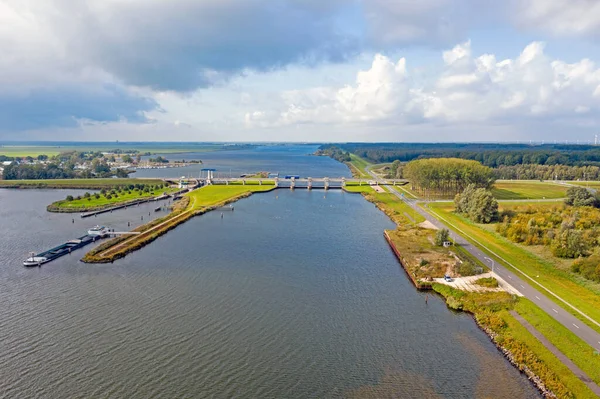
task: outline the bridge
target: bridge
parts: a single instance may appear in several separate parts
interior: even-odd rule
[[[296,175],[289,175],[284,178],[277,177],[273,178],[251,178],[243,177],[235,178],[215,177],[213,175],[209,177],[202,177],[198,179],[202,185],[227,185],[231,184],[242,185],[251,184],[251,185],[274,184],[277,188],[320,189],[340,189],[348,185],[377,185],[381,184],[386,185],[403,185],[407,183],[407,180],[401,179],[382,179],[380,178],[366,179],[338,177],[323,177],[315,178],[309,177],[303,178]]]

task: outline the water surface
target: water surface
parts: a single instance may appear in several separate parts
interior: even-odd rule
[[[0,397],[88,398],[207,397],[222,398],[451,397],[538,398],[538,394],[522,375],[508,364],[468,315],[449,311],[441,300],[430,296],[426,306],[424,296],[411,286],[383,238],[382,230],[394,227],[387,217],[360,196],[331,191],[281,190],[253,196],[237,203],[234,212],[213,212],[191,220],[137,252],[109,265],[90,265],[79,262],[84,249],[38,268],[26,269],[19,264],[28,251],[45,249],[83,233],[93,222],[124,230],[127,223],[139,223],[150,209],[136,207],[83,221],[70,215],[46,213],[45,207],[49,202],[79,191],[25,190],[0,190],[0,368]]]

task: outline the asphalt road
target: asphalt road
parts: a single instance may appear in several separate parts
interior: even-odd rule
[[[565,307],[570,308],[581,315],[592,323],[600,326],[599,322],[590,318],[581,311],[568,303],[557,295],[545,289],[535,282],[535,276],[518,275],[506,267],[497,258],[493,263],[494,272],[512,286],[524,296],[533,302],[560,323],[600,353],[600,334],[567,311]],[[446,228],[450,231],[452,239],[484,264],[493,265],[490,257],[460,235],[456,228],[449,223],[445,223],[420,207],[415,200],[410,200],[389,185],[385,188],[409,205],[412,209],[420,214],[427,220],[439,228]],[[380,177],[375,174],[369,167],[365,169],[378,183],[383,183]],[[551,300],[548,296],[554,297],[558,302]]]
[[[600,352],[600,334],[585,324],[562,307],[568,304],[559,305],[546,295],[552,295],[542,288],[545,293],[533,287],[533,283],[530,279],[519,276],[496,260],[494,263],[494,272],[511,285],[524,296],[529,299],[572,332]],[[387,187],[389,191],[405,202],[413,209],[424,217],[438,228],[446,228],[450,231],[452,239],[484,264],[491,265],[490,257],[481,251],[478,247],[473,245],[460,235],[453,226],[440,220],[433,215],[418,206],[416,201],[407,199],[391,187]],[[534,281],[536,276],[530,276]]]

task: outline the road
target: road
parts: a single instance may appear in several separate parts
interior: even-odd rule
[[[525,276],[521,277],[506,267],[496,259],[494,263],[494,272],[506,281],[527,298],[533,302],[561,324],[595,349],[600,352],[600,334],[567,311],[564,307],[568,307],[577,312],[594,324],[600,327],[600,323],[569,304],[557,295],[543,288],[539,283],[535,282],[535,276]],[[491,265],[490,257],[477,247],[473,245],[462,236],[454,225],[448,222],[444,222],[419,206],[416,200],[410,200],[390,186],[383,186],[438,228],[447,228],[450,232],[452,238],[456,244],[460,245],[472,255],[484,264]],[[367,171],[377,182],[382,182],[381,178],[374,174],[368,167]],[[559,305],[548,297],[548,295],[553,297],[564,306]],[[542,289],[544,293],[535,288],[532,284]]]

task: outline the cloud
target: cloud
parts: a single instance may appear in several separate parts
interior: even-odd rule
[[[58,127],[74,127],[87,123],[108,122],[149,123],[143,111],[155,110],[158,105],[152,100],[141,96],[137,96],[119,86],[105,85],[92,88],[70,87],[57,87],[50,89],[37,89],[21,95],[13,95],[7,96],[0,94],[0,131],[13,132]]]
[[[514,0],[512,6],[514,11],[511,14],[515,20],[522,28],[542,30],[555,36],[581,36],[600,37],[600,3],[596,0]]]
[[[498,124],[519,124],[537,122],[549,123],[567,119],[574,123],[598,124],[600,120],[600,69],[587,58],[571,64],[560,60],[554,60],[545,55],[543,42],[530,43],[515,59],[496,60],[495,54],[486,54],[473,58],[469,40],[443,53],[444,68],[439,75],[425,85],[417,86],[412,80],[404,57],[395,63],[387,57],[379,54],[375,56],[370,69],[358,72],[355,83],[338,88],[326,87],[282,92],[279,112],[260,110],[249,111],[245,121],[247,126],[283,126],[295,124],[333,124],[382,123],[404,125],[428,123],[443,124],[479,123]]]
[[[278,0],[225,0],[117,1],[93,0],[79,3],[68,0],[54,0],[54,13],[49,23],[69,51],[77,54],[88,62],[102,69],[129,85],[148,87],[160,91],[171,90],[185,92],[222,83],[235,74],[241,74],[247,69],[265,71],[299,62],[314,63],[324,61],[342,61],[357,48],[353,39],[336,28],[335,20],[340,9],[351,3],[341,0],[318,1],[314,0],[284,1]]]

